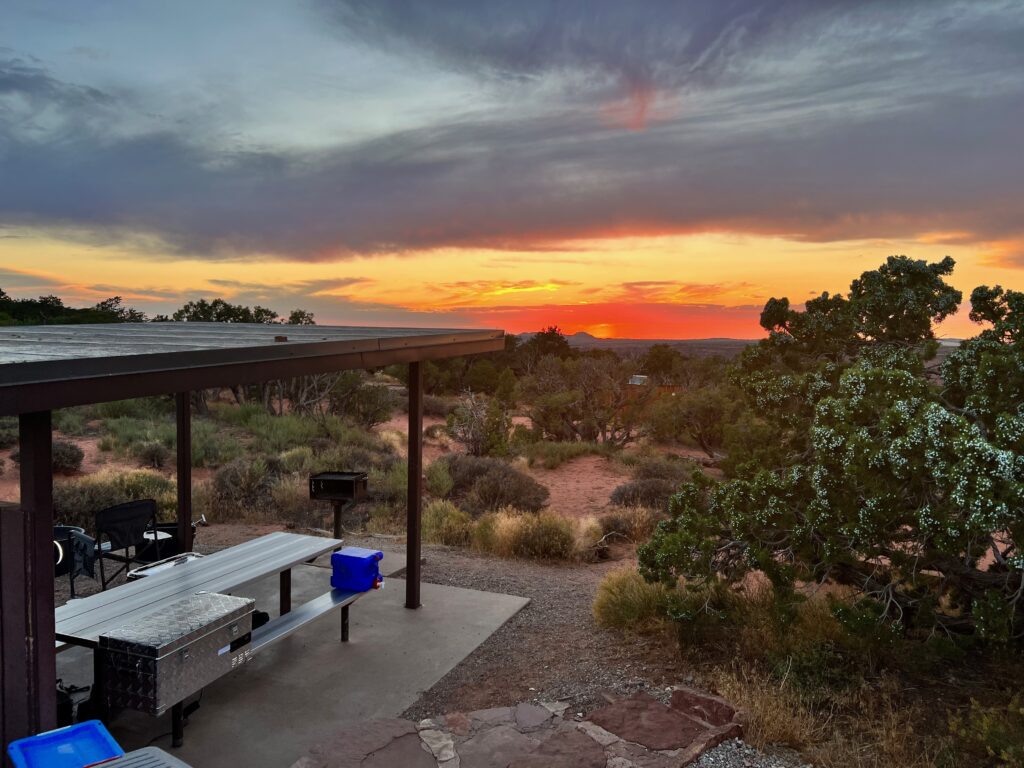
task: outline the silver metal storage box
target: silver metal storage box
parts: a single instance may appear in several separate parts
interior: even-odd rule
[[[250,658],[250,643],[254,603],[252,599],[213,593],[199,593],[180,600],[99,637],[107,702],[110,706],[134,709],[157,716]]]

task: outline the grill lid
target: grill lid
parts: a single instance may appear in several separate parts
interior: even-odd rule
[[[254,599],[214,593],[199,592],[157,609],[99,637],[99,646],[107,650],[131,653],[148,657],[159,658],[179,648],[187,645],[216,628],[253,612]]]

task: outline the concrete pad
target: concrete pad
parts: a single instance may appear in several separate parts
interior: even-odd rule
[[[349,644],[340,644],[340,611],[332,612],[264,650],[249,663],[205,688],[199,708],[185,729],[185,746],[172,752],[196,768],[243,765],[253,768],[288,767],[316,743],[328,739],[341,723],[374,718],[396,717],[529,602],[526,598],[423,583],[421,609],[413,611],[404,608],[404,581],[389,578],[384,589],[363,597],[351,607]],[[152,743],[169,749],[170,714],[155,718],[125,710],[110,722],[112,734],[128,750]],[[293,606],[321,594],[330,587],[325,569],[306,565],[293,570]],[[58,657],[58,676],[76,682],[89,682],[91,658],[76,648]],[[278,581],[275,575],[238,593],[254,597],[259,608],[276,615]]]

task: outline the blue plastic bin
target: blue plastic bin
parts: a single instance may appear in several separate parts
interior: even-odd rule
[[[384,554],[380,551],[354,547],[346,547],[332,555],[331,559],[332,571],[331,584],[332,588],[346,591],[363,592],[380,587],[383,583],[383,578],[379,570],[379,564]]]
[[[122,756],[124,752],[99,720],[92,720],[14,741],[8,745],[8,754],[15,768],[80,768]]]

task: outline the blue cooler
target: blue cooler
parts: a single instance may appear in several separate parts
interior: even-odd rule
[[[381,551],[355,547],[346,547],[331,556],[332,571],[331,584],[332,588],[345,591],[364,592],[381,587],[384,580],[379,570],[379,563],[384,558]]]
[[[122,756],[124,752],[99,720],[91,720],[18,740],[8,744],[8,755],[15,768],[81,768]]]

